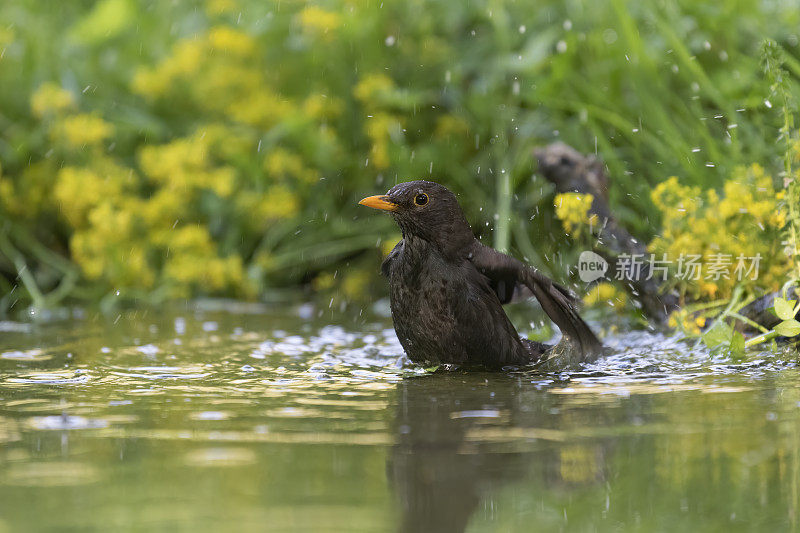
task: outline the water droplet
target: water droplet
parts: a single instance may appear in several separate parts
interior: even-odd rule
[[[149,344],[137,347],[136,346],[136,350],[147,356],[154,356],[160,352],[159,348],[152,344]]]

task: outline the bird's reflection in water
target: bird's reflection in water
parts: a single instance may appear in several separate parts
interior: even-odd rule
[[[575,420],[564,420],[577,414],[571,411],[562,412],[553,396],[540,391],[527,380],[496,374],[435,374],[403,380],[397,387],[397,410],[394,427],[396,442],[387,460],[387,474],[401,508],[402,519],[401,530],[419,532],[464,532],[476,510],[494,508],[494,495],[501,489],[517,483],[529,492],[536,489],[563,491],[600,483],[605,479],[606,443],[572,441],[560,428],[564,426],[579,427],[582,416],[594,416],[579,412]]]

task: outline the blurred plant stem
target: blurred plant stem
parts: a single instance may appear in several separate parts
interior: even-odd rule
[[[27,265],[24,256],[14,246],[8,238],[5,232],[0,233],[0,252],[10,259],[16,268],[17,274],[31,298],[34,306],[40,308],[44,307],[45,299]]]
[[[71,262],[45,247],[25,229],[9,220],[0,221],[3,229],[0,233],[0,252],[12,262],[17,272],[18,277],[31,299],[33,306],[41,309],[55,306],[72,294],[79,279],[78,269]],[[28,261],[33,260],[42,265],[55,271],[58,280],[56,286],[49,292],[45,293],[40,286]],[[8,305],[8,301],[3,301],[2,306]]]
[[[498,183],[497,214],[496,212],[497,219],[495,229],[494,247],[501,251],[507,251],[509,246],[511,217],[511,200],[512,194],[510,173],[504,169],[501,169],[497,179]]]
[[[793,260],[795,269],[793,275],[795,279],[800,279],[800,183],[797,175],[793,169],[793,161],[796,156],[795,145],[799,142],[794,120],[797,109],[797,105],[788,86],[790,76],[784,67],[785,59],[785,51],[774,41],[768,39],[763,42],[762,49],[762,65],[771,86],[772,95],[776,95],[780,103],[780,112],[782,120],[778,141],[784,147],[783,158],[783,182],[786,193],[786,204],[788,208],[787,241],[787,249]]]

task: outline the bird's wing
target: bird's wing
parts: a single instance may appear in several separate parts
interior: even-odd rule
[[[488,278],[500,301],[504,303],[510,300],[518,285],[523,285],[533,293],[550,319],[558,326],[564,336],[577,344],[585,356],[601,353],[602,347],[601,343],[576,311],[577,299],[568,289],[556,283],[534,268],[512,257],[485,246],[475,240],[467,257],[482,274]]]
[[[474,352],[485,354],[486,359],[484,363],[490,366],[514,364],[526,364],[537,361],[539,354],[530,353],[525,345],[520,345],[519,335],[509,319],[488,280],[473,264],[466,263],[461,271],[465,277],[467,289],[457,295],[458,304],[453,309],[457,324],[464,326],[456,333],[463,343],[472,347]]]
[[[390,274],[391,264],[398,256],[402,252],[404,241],[401,239],[393,248],[391,251],[383,261],[381,265],[381,271],[384,276],[388,278]]]

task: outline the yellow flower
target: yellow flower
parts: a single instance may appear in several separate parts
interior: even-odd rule
[[[14,187],[12,182],[8,179],[3,179],[2,166],[0,163],[0,210],[8,210],[15,204],[14,193]]]
[[[780,285],[790,269],[790,257],[781,249],[782,233],[786,218],[771,176],[759,165],[736,168],[724,185],[722,196],[712,189],[704,192],[697,187],[686,187],[679,184],[674,176],[656,187],[650,197],[662,214],[663,226],[661,234],[651,242],[648,248],[657,254],[666,253],[669,260],[680,269],[680,258],[695,255],[703,258],[704,264],[699,279],[679,278],[674,281],[683,293],[697,299],[728,298],[737,282],[757,274],[758,287],[764,289]],[[721,264],[722,276],[708,271],[709,267],[713,263],[718,273],[721,263],[712,258],[726,256],[728,265]],[[761,257],[757,273],[746,274],[756,255]]]
[[[259,206],[259,210],[256,215],[266,219],[283,219],[290,218],[299,212],[299,202],[297,197],[293,194],[291,190],[283,186],[278,185],[272,187],[268,190]]]
[[[302,27],[307,33],[316,34],[327,35],[337,29],[341,23],[341,18],[339,14],[331,11],[328,11],[316,6],[307,6],[299,13],[299,20]]]
[[[136,93],[153,98],[160,97],[169,91],[179,78],[192,76],[199,71],[207,55],[206,43],[194,38],[182,40],[175,44],[172,50],[172,54],[153,68],[140,68],[136,73],[132,82],[132,88]]]
[[[210,235],[205,227],[197,224],[192,224],[176,228],[172,232],[168,245],[172,252],[178,254],[190,253],[197,255],[203,255],[213,253],[214,247]]]
[[[229,197],[237,188],[237,175],[235,170],[228,166],[213,166],[210,160],[208,142],[201,134],[190,137],[178,139],[164,145],[143,147],[139,153],[139,163],[145,174],[154,181],[172,189],[186,193],[191,193],[202,189],[214,191],[219,197]]]
[[[134,0],[99,0],[94,2],[90,10],[73,24],[68,34],[72,40],[78,43],[96,45],[120,35],[135,24],[136,17],[138,14]]]
[[[179,41],[174,47],[173,54],[159,67],[163,70],[174,77],[178,75],[189,76],[197,73],[202,65],[207,54],[205,43],[196,38]]]
[[[218,257],[216,248],[206,228],[199,225],[188,225],[175,229],[170,239],[168,247],[170,252],[164,268],[164,275],[178,294],[186,292],[186,287],[202,288],[207,291],[214,292],[230,287],[242,287],[245,277],[242,261],[240,256]]]
[[[364,103],[374,103],[382,97],[394,89],[394,83],[392,79],[383,73],[375,73],[363,77],[355,87],[353,91],[355,96]]]
[[[151,288],[155,281],[155,273],[148,260],[147,245],[138,234],[135,214],[127,209],[114,207],[110,202],[103,202],[89,212],[89,227],[75,232],[70,241],[70,247],[73,257],[88,279],[103,279],[116,288],[122,287]]]
[[[186,188],[192,180],[195,173],[204,171],[208,164],[208,147],[206,143],[196,138],[181,138],[166,144],[146,146],[139,151],[139,159],[140,165],[145,173],[154,180],[180,188]]]
[[[53,194],[63,213],[73,228],[82,228],[87,225],[89,212],[101,203],[116,199],[123,194],[130,171],[119,166],[110,159],[100,159],[95,162],[95,168],[67,166],[61,169],[58,173]]]
[[[36,116],[41,117],[51,114],[60,114],[75,107],[75,100],[72,94],[55,83],[51,82],[46,82],[35,91],[31,97],[31,109]]]
[[[209,31],[207,38],[212,49],[229,53],[237,56],[244,57],[251,55],[256,50],[256,44],[253,38],[245,33],[234,29],[228,26],[216,26]]]
[[[697,336],[701,334],[701,329],[705,324],[705,318],[701,317],[695,317],[685,309],[681,309],[671,313],[668,320],[668,327],[680,329],[683,333],[692,336]]]
[[[221,290],[227,287],[240,287],[244,280],[244,270],[240,256],[232,256],[224,258],[217,256],[217,250],[205,226],[194,224],[176,228],[172,231],[167,244],[170,253],[164,268],[164,275],[173,285],[173,289],[183,293],[186,286],[202,288],[207,291],[213,292]]]
[[[152,98],[160,97],[167,92],[171,85],[171,80],[161,73],[154,69],[147,67],[139,67],[134,74],[131,84],[131,88],[134,93]]]
[[[16,203],[14,187],[13,183],[7,179],[0,178],[0,209],[13,213],[16,209],[15,208]]]
[[[594,224],[597,222],[596,215],[589,215],[589,210],[592,204],[593,198],[592,194],[564,193],[555,196],[554,203],[556,215],[562,222],[567,233],[579,233],[582,227],[589,224]]]
[[[343,293],[346,298],[358,299],[365,296],[369,283],[372,278],[370,272],[362,268],[347,269],[341,283],[341,288]]]
[[[392,237],[382,240],[381,245],[381,250],[383,257],[387,256],[402,238],[399,234]]]
[[[708,296],[713,298],[717,293],[719,288],[716,283],[708,282],[700,282],[700,293]]]
[[[150,228],[157,229],[161,229],[165,232],[171,234],[173,226],[187,215],[188,204],[185,198],[171,190],[167,188],[159,188],[147,201],[143,202],[139,210],[144,221]],[[154,236],[154,240],[160,244],[165,242],[165,239]]]
[[[198,175],[197,183],[199,187],[214,191],[219,197],[224,198],[228,197],[235,191],[237,184],[236,170],[234,168],[225,166],[226,167],[219,167]]]
[[[208,145],[212,155],[219,159],[228,160],[240,160],[249,158],[256,151],[257,143],[250,132],[245,127],[237,127],[219,123],[210,123],[201,127],[196,130],[195,136],[203,139]]]
[[[437,138],[447,139],[451,137],[463,137],[469,133],[469,125],[464,119],[451,115],[444,115],[437,120],[435,135]]]
[[[6,27],[7,28],[0,28],[0,53],[2,49],[14,42],[16,38],[15,29]]]
[[[342,106],[341,101],[335,98],[332,98],[322,94],[312,94],[305,99],[302,105],[304,114],[310,118],[315,119],[331,119],[335,118],[341,114]]]
[[[273,221],[290,218],[296,215],[299,209],[299,201],[295,194],[286,187],[278,185],[270,187],[266,193],[258,193],[251,191],[244,191],[239,193],[235,200],[236,211],[244,216],[242,222],[250,231],[257,233],[263,232]]]
[[[625,293],[619,290],[612,284],[608,282],[600,282],[592,287],[583,298],[584,303],[589,306],[600,305],[609,305],[617,309],[623,309],[627,302],[627,297]]]
[[[13,181],[9,175],[0,181],[1,192],[0,201],[7,212],[21,219],[35,220],[43,212],[48,212],[54,205],[52,191],[54,179],[57,172],[56,163],[51,159],[44,159],[26,166],[19,177]]]
[[[266,157],[264,167],[269,176],[273,178],[293,178],[300,181],[308,183],[316,182],[319,178],[319,174],[315,169],[307,168],[300,157],[280,148],[271,151]]]
[[[266,128],[271,127],[295,111],[291,103],[277,95],[262,88],[261,92],[253,92],[242,98],[230,102],[226,107],[232,118],[240,122],[254,126]]]
[[[213,16],[229,14],[237,12],[241,8],[235,0],[209,0],[206,4],[206,12],[209,16]]]
[[[320,291],[325,291],[330,289],[334,287],[336,282],[335,275],[329,272],[324,272],[315,277],[312,283],[315,290]]]
[[[773,212],[769,218],[768,223],[772,226],[776,228],[782,228],[786,225],[787,221],[787,212],[785,208],[782,207],[777,209]]]
[[[671,313],[668,319],[668,326],[673,329],[677,327],[677,318],[674,312],[672,313]]]
[[[393,116],[386,113],[377,113],[373,117],[368,119],[365,125],[367,135],[372,141],[372,145],[370,153],[370,161],[377,169],[384,169],[388,167],[390,163],[389,150],[390,143],[400,141],[402,137],[402,124]]]
[[[55,141],[60,142],[71,148],[82,148],[88,146],[97,146],[114,134],[114,126],[95,114],[87,114],[83,113],[62,118],[56,122],[50,132],[52,137]]]

